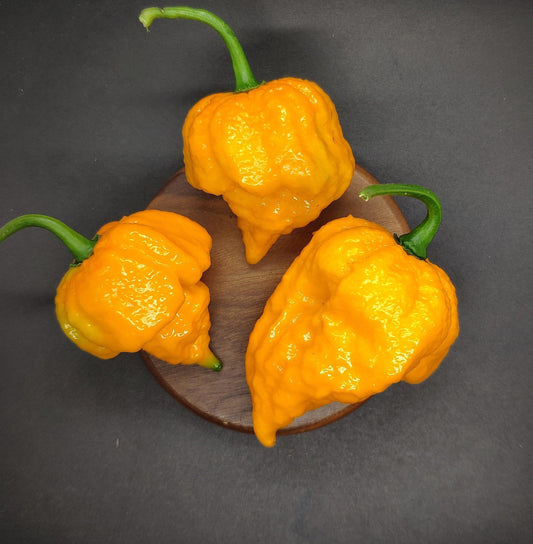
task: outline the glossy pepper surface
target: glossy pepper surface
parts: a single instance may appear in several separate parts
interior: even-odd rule
[[[257,263],[281,235],[290,233],[294,228],[305,226],[317,217],[323,209],[345,192],[353,176],[355,165],[352,149],[344,138],[335,107],[328,95],[314,82],[288,77],[260,84],[255,80],[242,49],[230,28],[217,17],[207,11],[178,7],[174,8],[149,8],[143,11],[140,18],[147,29],[157,17],[195,19],[210,25],[222,35],[231,54],[236,80],[235,92],[217,93],[201,99],[188,113],[183,128],[185,173],[191,185],[206,192],[222,196],[236,216],[245,247],[247,261],[251,264]]]
[[[209,349],[210,320],[208,311],[209,289],[200,280],[203,273],[210,265],[211,238],[205,229],[192,220],[174,213],[155,210],[145,210],[104,225],[93,240],[86,239],[56,219],[38,215],[21,216],[0,228],[0,241],[23,227],[36,226],[50,230],[64,242],[74,255],[75,262],[65,274],[58,287],[55,300],[57,318],[66,336],[82,349],[100,358],[109,359],[123,352],[135,352],[142,349],[169,363],[198,364],[217,370],[221,365]]]
[[[255,434],[266,447],[275,444],[275,432],[306,412],[334,401],[357,404],[400,380],[418,384],[435,371],[458,335],[457,301],[454,287],[444,271],[426,259],[426,247],[438,227],[440,220],[440,205],[432,193],[420,187],[391,184],[367,187],[361,194],[367,199],[376,194],[399,194],[421,198],[430,206],[426,220],[409,234],[396,238],[378,224],[350,216],[332,221],[319,229],[285,274],[269,300],[251,335],[246,355],[246,374],[253,401],[253,421]]]

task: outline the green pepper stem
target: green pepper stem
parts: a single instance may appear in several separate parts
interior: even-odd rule
[[[58,237],[66,246],[70,251],[75,259],[76,263],[80,263],[92,254],[97,237],[92,240],[87,239],[57,219],[48,216],[37,214],[26,214],[18,217],[10,221],[0,228],[0,243],[16,232],[27,227],[37,227],[44,228]]]
[[[231,28],[221,19],[209,11],[187,7],[168,7],[164,8],[150,7],[142,10],[139,19],[143,26],[148,30],[154,19],[158,18],[175,19],[177,18],[193,20],[205,23],[215,29],[223,39],[229,51],[231,57],[236,83],[235,92],[241,92],[250,90],[260,85],[254,77],[242,48]]]
[[[428,189],[417,185],[399,184],[379,184],[365,187],[360,193],[359,196],[366,201],[375,196],[387,195],[392,196],[406,196],[416,198],[426,204],[427,212],[425,219],[409,233],[400,236],[396,238],[400,245],[409,253],[423,260],[427,258],[427,248],[438,230],[441,221],[442,213],[442,209],[440,201],[434,193]]]

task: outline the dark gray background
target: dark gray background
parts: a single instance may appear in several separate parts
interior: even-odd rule
[[[0,338],[2,351],[0,391],[0,541],[5,542],[101,543],[370,542],[527,542],[532,532],[531,438],[532,316],[532,258],[531,227],[533,2],[522,1],[207,1],[190,4],[213,10],[231,25],[240,39],[257,78],[268,80],[291,74],[318,82],[332,96],[357,161],[382,182],[402,181],[426,185],[442,197],[444,222],[430,250],[430,258],[450,274],[460,298],[461,335],[438,372],[421,386],[397,385],[341,421],[313,432],[280,438],[275,449],[264,449],[253,436],[226,430],[203,420],[176,402],[162,389],[134,353],[103,362],[79,350],[63,336],[55,320],[52,297],[71,257],[53,236],[35,228],[20,232],[0,246]],[[149,36],[136,19],[145,2],[119,0],[65,2],[0,1],[1,82],[0,87],[0,223],[27,212],[55,215],[89,237],[104,223],[145,207],[166,180],[182,165],[181,126],[188,109],[205,94],[234,88],[231,67],[222,40],[209,27],[189,21],[156,21]],[[411,224],[421,219],[422,209],[415,201],[397,201]]]

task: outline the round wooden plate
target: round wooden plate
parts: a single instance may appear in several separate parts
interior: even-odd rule
[[[193,188],[188,184],[183,169],[170,179],[148,207],[182,214],[200,223],[213,237],[213,245],[211,254],[212,264],[202,279],[210,287],[211,348],[224,365],[219,373],[196,366],[170,365],[142,351],[143,361],[165,389],[175,398],[198,414],[213,422],[235,430],[252,433],[251,400],[245,377],[244,361],[248,338],[268,299],[284,273],[318,228],[332,219],[351,215],[365,218],[380,224],[392,232],[402,234],[409,230],[405,219],[391,198],[381,197],[364,203],[357,195],[364,186],[378,182],[362,168],[357,167],[352,182],[344,195],[325,209],[316,221],[287,235],[282,236],[258,265],[248,265],[245,260],[244,249],[236,218],[221,197],[212,196]],[[310,430],[334,421],[356,409],[360,404],[333,403],[303,415],[277,434],[286,434]]]

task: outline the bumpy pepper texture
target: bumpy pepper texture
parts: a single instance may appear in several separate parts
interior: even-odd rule
[[[66,335],[81,348],[101,358],[111,358],[122,352],[135,352],[142,349],[170,363],[201,364],[212,362],[214,358],[209,349],[209,290],[199,279],[210,264],[211,237],[203,227],[181,215],[148,209],[102,227],[92,255],[77,266],[70,268],[59,285],[56,298],[56,315]]]
[[[349,216],[328,223],[319,230],[289,268],[269,300],[251,335],[246,355],[246,372],[253,403],[253,422],[256,435],[265,446],[273,446],[277,429],[285,427],[305,412],[335,401],[346,403],[360,402],[401,380],[411,383],[421,382],[436,370],[458,334],[458,317],[455,290],[446,273],[437,266],[407,253],[387,230],[374,223]]]
[[[0,228],[0,242],[20,229],[31,226],[45,228],[60,238],[72,253],[75,261],[64,276],[58,287],[56,297],[56,315],[64,333],[82,349],[100,358],[108,359],[122,352],[135,352],[142,349],[169,363],[198,364],[217,370],[222,366],[209,349],[209,290],[200,280],[203,273],[210,265],[211,238],[205,229],[190,219],[174,213],[154,210],[145,210],[104,225],[93,240],[88,240],[58,220],[47,216],[30,214],[16,218]]]
[[[246,249],[246,260],[252,264],[259,261],[279,237],[307,224],[319,216],[321,211],[345,192],[352,178],[355,164],[352,152],[343,135],[335,108],[329,97],[315,83],[294,78],[282,78],[262,85],[245,93],[222,93],[203,98],[189,113],[183,126],[184,158],[187,178],[190,184],[209,193],[221,195],[236,215]]]
[[[236,92],[219,93],[205,97],[190,110],[183,127],[184,157],[186,177],[191,185],[206,192],[222,196],[236,216],[243,238],[248,263],[254,264],[260,261],[279,237],[316,219],[322,210],[344,193],[351,181],[355,167],[352,150],[344,138],[335,107],[328,95],[314,82],[288,77],[261,84],[256,81],[235,35],[223,21],[208,11],[182,7],[169,8],[146,8],[139,18],[147,29],[155,18],[185,18],[201,21],[213,27],[223,38],[230,52],[236,79]]]

